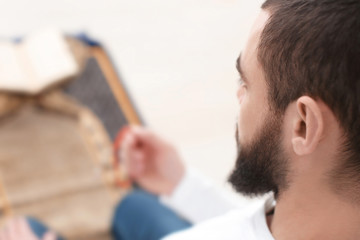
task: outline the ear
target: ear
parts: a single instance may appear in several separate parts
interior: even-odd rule
[[[314,152],[320,141],[323,134],[324,125],[323,116],[320,105],[312,98],[307,96],[303,96],[297,100],[296,105],[297,115],[295,119],[292,131],[292,144],[294,152],[298,155],[301,156],[310,154]]]

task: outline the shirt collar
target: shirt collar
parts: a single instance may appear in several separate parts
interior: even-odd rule
[[[274,209],[276,202],[272,193],[263,203],[260,208],[255,214],[254,219],[255,232],[256,236],[257,239],[266,240],[274,240],[274,239],[269,228],[267,224],[266,213],[267,213],[273,209]]]

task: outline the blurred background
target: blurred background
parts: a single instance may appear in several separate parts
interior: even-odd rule
[[[115,0],[63,0],[59,1],[39,0],[17,0],[7,1],[1,0],[0,17],[0,33],[2,38],[6,38],[27,35],[35,30],[54,25],[67,33],[85,32],[102,43],[111,55],[140,113],[148,126],[174,143],[179,149],[185,161],[211,178],[220,186],[225,186],[227,176],[233,166],[235,158],[235,142],[234,135],[237,110],[236,91],[238,75],[235,68],[235,60],[243,47],[252,23],[262,2],[261,0],[173,0],[169,1],[159,0],[133,1]]]

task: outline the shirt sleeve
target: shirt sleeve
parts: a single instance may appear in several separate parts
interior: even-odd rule
[[[227,197],[224,193],[215,187],[213,183],[193,169],[186,169],[185,175],[171,196],[161,196],[160,201],[166,206],[170,208],[182,217],[195,224],[200,222],[223,214],[238,206],[232,199]]]

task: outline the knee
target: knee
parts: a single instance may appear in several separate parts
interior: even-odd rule
[[[139,233],[133,233],[134,227],[136,226],[138,232],[140,223],[146,215],[144,213],[148,207],[156,202],[158,202],[157,197],[146,192],[141,190],[134,190],[123,198],[115,209],[111,229],[114,239],[118,240],[129,239],[135,238],[129,236],[135,235]]]
[[[155,204],[159,201],[158,200],[156,196],[141,190],[134,190],[123,198],[117,206],[115,210],[114,219],[117,223],[117,221],[121,221],[123,219],[128,219],[130,215],[132,217],[133,217],[144,212],[145,208],[148,208],[150,203]]]
[[[113,228],[126,228],[130,225],[136,224],[144,215],[147,210],[152,205],[158,204],[158,200],[156,196],[146,192],[142,190],[134,190],[123,198],[118,205],[115,210],[113,220]]]
[[[135,190],[124,198],[117,207],[115,211],[112,228],[112,232],[116,240],[135,239],[144,239],[144,236],[147,236],[146,239],[159,239],[163,236],[176,230],[179,230],[189,226],[190,224],[177,216],[174,212],[161,204],[156,196],[141,190]]]

